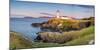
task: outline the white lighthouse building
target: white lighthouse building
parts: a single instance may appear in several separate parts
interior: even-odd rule
[[[60,18],[60,11],[58,9],[56,12],[56,17],[59,18]]]
[[[56,15],[54,15],[47,13],[39,13],[41,14],[50,15],[56,17],[54,18],[65,19],[73,19],[73,17],[67,16],[63,16],[61,15],[59,10],[57,10],[55,14]]]
[[[56,12],[56,18],[65,19],[72,19],[72,17],[66,16],[60,16],[60,11],[58,9]]]

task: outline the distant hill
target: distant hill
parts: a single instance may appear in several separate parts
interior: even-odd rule
[[[25,16],[27,17],[23,17],[26,18],[33,18],[35,17]]]

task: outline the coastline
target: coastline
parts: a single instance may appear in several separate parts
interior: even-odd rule
[[[50,47],[54,47],[67,46],[82,45],[87,45],[85,44],[90,45],[89,43],[92,39],[93,41],[91,44],[91,45],[94,44],[94,26],[93,21],[90,21],[94,19],[90,19],[86,20],[88,19],[84,20],[63,20],[63,23],[62,21],[61,23],[62,20],[56,19],[58,20],[53,20],[51,19],[46,22],[41,23],[43,24],[39,23],[35,24],[39,26],[36,26],[37,27],[41,27],[41,30],[43,26],[45,28],[43,29],[48,29],[49,31],[46,30],[41,32],[36,33],[37,35],[37,36],[34,41],[35,42],[31,42],[23,37],[19,34],[17,33],[19,32],[16,32],[10,31],[11,36],[10,39],[11,42],[10,43],[11,46],[10,49],[14,49],[29,48],[39,48]],[[79,29],[67,31],[68,30],[63,28],[69,28],[67,29],[72,28],[82,28],[80,29]],[[79,23],[84,24],[86,24],[86,25],[81,25],[85,27],[81,27]],[[57,28],[57,25],[59,25],[59,23],[63,25],[59,26],[59,28]],[[89,26],[85,26],[87,25],[88,21],[89,22]],[[73,25],[74,22],[74,24],[77,23],[79,24]],[[56,29],[60,29],[58,30],[56,32]],[[74,27],[69,27],[69,26],[73,26]],[[35,27],[35,26],[31,25],[34,27]],[[67,21],[67,26],[66,24]],[[52,30],[53,28],[53,32]],[[41,25],[38,25],[39,24]],[[59,31],[60,30],[62,31]]]

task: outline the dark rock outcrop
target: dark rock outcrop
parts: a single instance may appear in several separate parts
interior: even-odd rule
[[[31,25],[34,27],[40,27],[41,25],[41,23],[32,23]]]

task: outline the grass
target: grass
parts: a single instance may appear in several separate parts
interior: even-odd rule
[[[39,36],[43,39],[41,40],[49,42],[62,43],[67,42],[71,40],[75,39],[79,37],[85,36],[91,34],[95,33],[94,32],[94,26],[90,26],[90,27],[82,29],[83,30],[72,31],[60,33],[56,32],[45,32],[39,33]]]
[[[95,29],[94,26],[90,26],[90,27],[84,29],[80,31],[81,35],[79,36],[84,36],[90,34],[94,34]]]
[[[10,32],[10,50],[21,49],[22,49],[26,48],[24,49],[29,48],[36,48],[49,47],[53,47],[53,46],[55,47],[62,46],[57,43],[50,43],[38,42],[29,42],[31,41],[24,39],[26,38],[21,37],[21,35],[19,33],[15,32]]]
[[[10,39],[10,48],[13,50],[13,49],[17,49],[18,47],[18,49],[23,48],[39,48],[50,47],[54,47],[67,46],[81,45],[85,45],[89,43],[90,40],[94,40],[94,26],[90,26],[90,27],[82,29],[82,30],[75,31],[63,32],[62,34],[58,33],[54,33],[48,34],[48,33],[47,31],[45,35],[45,32],[43,33],[42,34],[44,38],[50,40],[50,42],[41,42],[43,41],[37,42],[31,42],[21,37],[18,33],[14,32],[10,32],[10,36],[11,34]],[[64,39],[64,43],[59,43],[63,41]]]
[[[21,48],[19,49],[24,48],[30,48],[34,47],[32,43],[32,42],[29,41],[20,36],[18,33],[14,32],[10,32],[10,49],[12,50],[17,49]]]
[[[91,40],[94,40],[94,34],[89,34],[91,35],[87,35],[73,40],[64,44],[61,45],[65,45],[69,46],[70,44],[70,46],[77,45],[85,45],[89,44],[90,39]]]
[[[52,31],[65,31],[78,30],[85,28],[91,25],[94,25],[90,23],[95,23],[90,21],[92,20],[81,20],[69,19],[65,20],[67,19],[60,19],[56,18],[52,18],[50,19],[46,22],[45,21],[42,25],[41,23],[41,27],[48,29]]]
[[[39,42],[33,42],[34,48],[39,48],[50,47],[60,47],[61,45],[57,43],[51,43]]]
[[[89,26],[91,27],[85,28],[79,31],[73,32],[74,33],[79,35],[79,37],[70,41],[63,44],[64,45],[68,45],[66,46],[71,45],[84,45],[88,44],[90,40],[94,40],[94,26]]]

